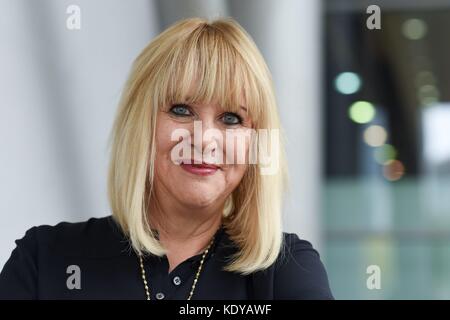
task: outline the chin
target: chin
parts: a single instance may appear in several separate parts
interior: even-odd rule
[[[201,189],[197,189],[194,191],[199,192],[191,197],[184,199],[186,201],[183,201],[187,207],[198,208],[203,208],[215,203],[218,199],[217,195],[212,195],[204,194],[200,196],[200,193],[203,191]]]

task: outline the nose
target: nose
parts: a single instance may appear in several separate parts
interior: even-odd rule
[[[205,116],[199,120],[194,121],[193,137],[191,137],[192,146],[194,151],[194,159],[197,161],[211,162],[214,161],[224,161],[219,157],[223,156],[223,139],[224,141],[223,132],[217,126],[215,122],[214,117],[209,116]]]

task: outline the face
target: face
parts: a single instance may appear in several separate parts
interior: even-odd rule
[[[252,127],[252,122],[243,106],[237,113],[224,111],[216,104],[174,104],[166,106],[158,114],[156,129],[156,151],[154,184],[158,195],[162,195],[172,198],[184,207],[195,208],[201,208],[223,204],[225,200],[238,185],[246,171],[248,167],[248,160],[241,161],[243,151],[247,160],[250,141],[247,137]],[[230,143],[233,139],[234,143]]]

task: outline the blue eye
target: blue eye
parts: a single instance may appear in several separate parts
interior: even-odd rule
[[[174,104],[170,110],[170,112],[176,115],[183,116],[190,116],[191,114],[190,110],[189,109],[186,105],[180,104],[176,104],[175,106]]]
[[[228,112],[224,114],[222,118],[224,123],[228,125],[234,125],[241,124],[242,122],[242,118],[238,115],[234,113]]]

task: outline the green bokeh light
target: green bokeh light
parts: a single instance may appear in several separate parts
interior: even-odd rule
[[[349,116],[354,122],[362,124],[372,121],[375,116],[376,113],[375,108],[370,102],[364,101],[356,101],[350,106],[349,111]]]
[[[424,20],[418,19],[408,19],[403,23],[402,28],[403,35],[407,38],[411,40],[417,40],[421,39],[426,35],[427,31],[427,25]]]
[[[395,147],[389,144],[385,144],[375,149],[374,154],[375,159],[377,163],[381,164],[385,164],[387,162],[391,160],[394,160],[397,156],[397,151]]]

